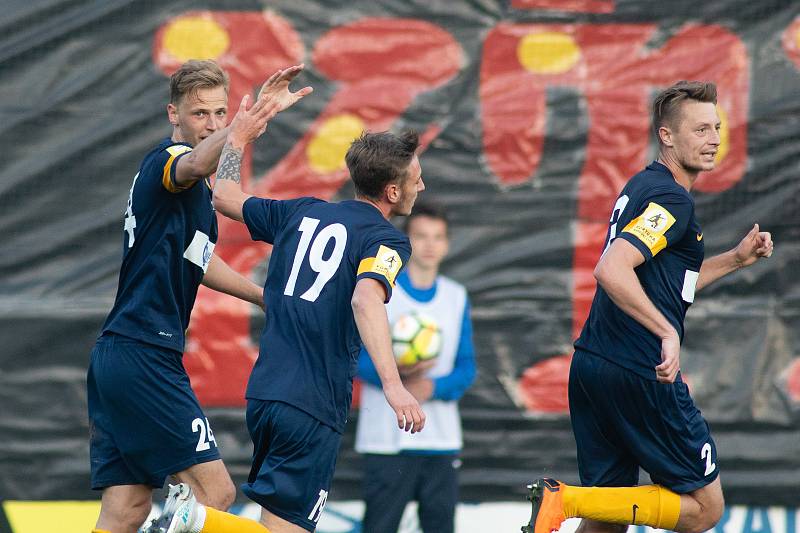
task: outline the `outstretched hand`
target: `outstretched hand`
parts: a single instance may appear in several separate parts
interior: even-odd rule
[[[759,225],[756,223],[748,233],[735,248],[735,258],[738,266],[742,267],[751,265],[760,258],[767,258],[771,256],[773,252],[774,246],[770,233],[759,231]]]
[[[277,102],[266,99],[258,99],[254,105],[248,108],[250,95],[245,95],[242,99],[238,110],[231,124],[228,136],[228,140],[235,146],[239,148],[254,141],[266,131],[268,121],[277,114],[279,105]]]
[[[264,99],[277,102],[278,106],[277,112],[281,112],[290,107],[299,100],[313,91],[313,87],[307,86],[295,92],[289,91],[289,84],[301,73],[305,66],[301,64],[279,70],[266,81],[259,92],[258,101]]]

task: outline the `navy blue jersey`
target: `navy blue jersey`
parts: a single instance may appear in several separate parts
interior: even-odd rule
[[[350,305],[357,279],[366,278],[378,279],[385,287],[388,301],[397,274],[412,253],[408,238],[388,222],[374,205],[354,200],[332,203],[313,198],[279,201],[253,197],[244,202],[243,217],[253,239],[274,244],[264,291],[266,322],[260,343],[260,351],[249,381],[246,396],[250,399],[283,401],[305,411],[337,431],[343,431],[351,400],[352,384],[361,342]]]
[[[625,239],[637,248],[645,258],[645,262],[636,268],[636,274],[646,294],[656,307],[676,329],[682,341],[685,315],[694,298],[695,287],[704,256],[704,246],[701,229],[695,217],[694,201],[689,192],[676,182],[668,168],[658,162],[654,162],[643,171],[634,176],[623,189],[613,209],[606,241],[606,248],[616,238]],[[616,306],[603,289],[598,285],[589,316],[574,347],[599,356],[633,371],[645,378],[656,379],[655,367],[661,363],[661,342],[659,338]]]
[[[103,327],[103,332],[109,331],[152,344],[180,351],[184,349],[184,337],[199,285],[208,266],[217,238],[217,222],[212,203],[212,192],[208,180],[201,180],[186,188],[177,187],[173,178],[178,159],[192,150],[191,146],[165,139],[144,158],[130,190],[124,224],[123,257],[115,303]]]

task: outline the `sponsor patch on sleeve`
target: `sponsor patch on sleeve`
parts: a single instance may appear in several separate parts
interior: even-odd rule
[[[365,258],[360,262],[357,275],[367,272],[370,272],[382,275],[389,281],[390,285],[394,286],[395,279],[402,266],[402,261],[397,251],[381,244],[375,257]]]
[[[645,244],[654,256],[667,245],[665,234],[676,221],[675,217],[665,208],[654,202],[650,202],[644,212],[638,217],[633,220],[622,230],[635,236]]]
[[[193,238],[190,244],[184,252],[183,257],[200,268],[206,273],[215,247],[215,243],[211,242],[208,236],[203,232],[196,230]]]
[[[171,174],[172,165],[176,157],[187,152],[193,151],[191,147],[184,145],[173,145],[166,148],[166,150],[170,155],[170,156],[163,169],[162,184],[167,191],[175,193],[180,192],[187,189],[189,187],[181,187],[175,184],[174,178]]]

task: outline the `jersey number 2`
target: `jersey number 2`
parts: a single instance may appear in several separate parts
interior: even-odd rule
[[[707,476],[712,473],[716,469],[716,465],[712,459],[712,451],[710,443],[705,443],[701,450],[701,459],[705,460],[706,464],[704,476]]]
[[[326,226],[314,237],[315,230],[320,223],[319,219],[304,217],[298,229],[301,234],[300,241],[294,258],[291,272],[284,290],[284,295],[293,297],[300,268],[308,252],[309,262],[311,269],[318,274],[311,287],[302,294],[300,298],[312,302],[316,301],[325,284],[331,279],[337,270],[343,258],[347,240],[346,226],[336,223]],[[333,249],[327,260],[323,255],[330,240],[334,241]]]
[[[617,225],[622,213],[627,205],[629,198],[626,194],[619,197],[614,206],[610,220],[609,234],[607,242],[602,254],[604,254],[616,236],[617,232]]]

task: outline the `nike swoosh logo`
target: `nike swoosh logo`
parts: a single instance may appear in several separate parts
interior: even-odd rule
[[[631,523],[634,525],[636,525],[635,519],[636,517],[636,512],[639,507],[638,505],[634,504],[632,508],[633,512],[633,515]]]
[[[703,237],[703,233],[701,232],[702,233],[698,233],[696,239],[697,237],[697,241],[702,241]]]

